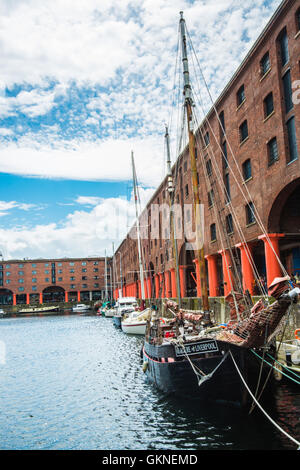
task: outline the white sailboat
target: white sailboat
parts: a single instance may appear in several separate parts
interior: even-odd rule
[[[144,272],[142,258],[141,242],[140,237],[139,217],[137,203],[138,198],[137,189],[137,180],[133,152],[131,152],[131,157],[133,177],[134,191],[135,202],[136,218],[136,227],[137,233],[138,251],[139,267],[141,287],[142,306],[141,304],[142,311],[133,312],[123,318],[121,324],[122,331],[125,333],[130,334],[144,335],[146,330],[146,326],[151,314],[151,308],[145,308],[145,295]]]

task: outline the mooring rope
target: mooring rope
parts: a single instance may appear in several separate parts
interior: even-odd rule
[[[192,362],[185,348],[184,344],[179,341],[176,341],[178,345],[182,347],[186,358],[187,358],[198,380],[198,386],[202,385],[202,383],[211,378],[217,370],[225,360],[227,358],[229,351],[227,351],[220,362],[213,371],[207,374],[206,374]]]
[[[253,353],[254,354],[264,362],[272,368],[273,368],[279,372],[286,377],[295,382],[295,383],[300,385],[300,381],[298,381],[286,374],[281,370],[275,367],[275,366],[271,364],[263,358],[252,349],[251,350]],[[279,362],[274,358],[268,354],[271,358],[272,359],[276,362],[282,367],[283,367],[288,370],[284,365]],[[297,375],[295,372],[291,371],[289,372],[293,372],[296,376]]]
[[[300,450],[300,442],[291,436],[278,425],[265,411],[252,393],[244,379],[236,363],[232,354],[231,350],[229,350],[232,359],[238,373],[240,377],[248,392],[256,403],[257,405],[260,409],[274,426],[281,432],[298,446],[298,450]]]

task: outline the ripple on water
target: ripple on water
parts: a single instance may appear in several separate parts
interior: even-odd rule
[[[110,318],[67,316],[8,319],[0,320],[0,339],[6,343],[6,364],[0,366],[0,394],[1,398],[0,411],[1,449],[105,449],[109,450],[128,449],[209,449],[294,448],[260,415],[248,417],[235,410],[229,410],[225,407],[204,407],[194,403],[166,397],[150,384],[146,383],[141,368],[140,351],[143,338],[123,334],[121,330],[115,328]],[[299,435],[299,391],[281,388],[278,393],[275,411],[279,420],[288,415],[290,433]]]

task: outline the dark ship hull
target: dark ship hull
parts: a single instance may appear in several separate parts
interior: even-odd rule
[[[221,341],[204,339],[192,344],[192,352],[189,356],[190,361],[183,355],[181,350],[176,352],[175,346],[171,344],[165,344],[158,346],[152,345],[145,341],[143,349],[144,371],[148,379],[160,390],[168,394],[212,402],[226,403],[238,406],[245,406],[251,398],[240,377],[229,351],[231,351],[238,368],[251,391],[255,391],[261,367],[261,362],[249,349],[237,346]],[[190,362],[205,374],[209,374],[216,370],[211,377],[198,385],[198,378]],[[197,354],[196,350],[207,350],[208,342],[214,351]],[[260,383],[263,384],[269,369],[264,367]]]

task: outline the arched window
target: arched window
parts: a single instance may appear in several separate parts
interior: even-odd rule
[[[252,174],[251,161],[252,160],[248,159],[243,163],[242,167],[243,173],[244,182],[245,181],[251,178]]]

